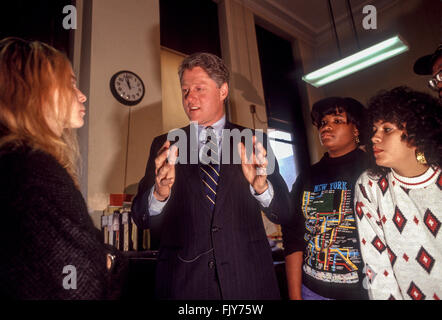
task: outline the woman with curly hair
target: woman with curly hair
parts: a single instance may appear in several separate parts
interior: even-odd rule
[[[86,96],[76,87],[76,80],[69,61],[64,54],[45,44],[37,41],[27,41],[16,38],[4,38],[0,43],[0,200],[2,207],[2,231],[0,235],[0,297],[14,299],[101,299],[110,298],[115,268],[115,255],[101,242],[99,230],[94,227],[85,202],[79,190],[77,165],[79,157],[75,129],[83,126],[84,121]]]
[[[371,299],[442,299],[442,207],[442,176],[441,172],[442,148],[442,106],[439,101],[426,94],[414,91],[406,87],[399,87],[389,91],[383,92],[372,98],[369,104],[369,122],[372,126],[372,137],[366,149],[371,156],[371,167],[361,175],[356,183],[355,207],[358,218],[358,229],[360,237],[362,256],[365,263],[366,284]]]

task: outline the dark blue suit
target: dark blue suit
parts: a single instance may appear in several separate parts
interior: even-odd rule
[[[161,214],[162,223],[161,242],[157,268],[156,285],[157,299],[276,299],[280,298],[271,252],[260,213],[262,209],[271,221],[279,224],[289,220],[289,196],[287,187],[279,173],[277,163],[274,173],[268,176],[274,188],[274,196],[269,208],[263,208],[250,192],[249,185],[242,172],[241,164],[221,164],[215,210],[211,212],[203,191],[203,184],[200,177],[198,164],[177,164],[175,182],[172,188],[170,197]],[[154,139],[144,178],[140,182],[138,192],[133,202],[132,209],[134,220],[139,227],[148,228],[152,219],[158,218],[149,216],[147,199],[155,177],[155,165],[154,160],[158,151],[164,143],[167,136],[163,135]],[[224,129],[245,129],[227,122]],[[237,152],[236,146],[231,145],[233,152]],[[182,128],[189,134],[189,126]]]

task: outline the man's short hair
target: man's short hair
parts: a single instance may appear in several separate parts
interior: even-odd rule
[[[348,97],[329,97],[318,101],[314,104],[312,108],[311,115],[312,123],[319,129],[321,125],[321,121],[326,115],[335,114],[341,113],[345,111],[347,115],[347,120],[355,125],[359,132],[359,138],[361,144],[365,144],[366,138],[366,110],[364,106],[358,101],[352,98]]]
[[[229,71],[222,59],[215,55],[210,53],[198,52],[200,53],[195,53],[189,56],[184,59],[179,67],[178,72],[180,82],[182,82],[182,78],[184,71],[188,69],[192,69],[195,67],[200,67],[208,74],[211,79],[215,81],[218,87],[220,87],[225,83],[229,84]]]

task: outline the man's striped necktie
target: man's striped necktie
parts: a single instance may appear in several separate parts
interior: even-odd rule
[[[212,211],[213,211],[215,206],[216,200],[216,194],[219,178],[219,172],[220,168],[219,161],[220,158],[219,153],[218,143],[214,129],[210,126],[206,128],[207,138],[203,146],[201,151],[201,155],[200,172],[204,187],[205,196],[207,200]]]

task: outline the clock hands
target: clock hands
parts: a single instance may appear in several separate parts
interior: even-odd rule
[[[127,73],[125,76],[126,82],[129,88],[129,90],[131,90],[131,86],[127,76]]]

